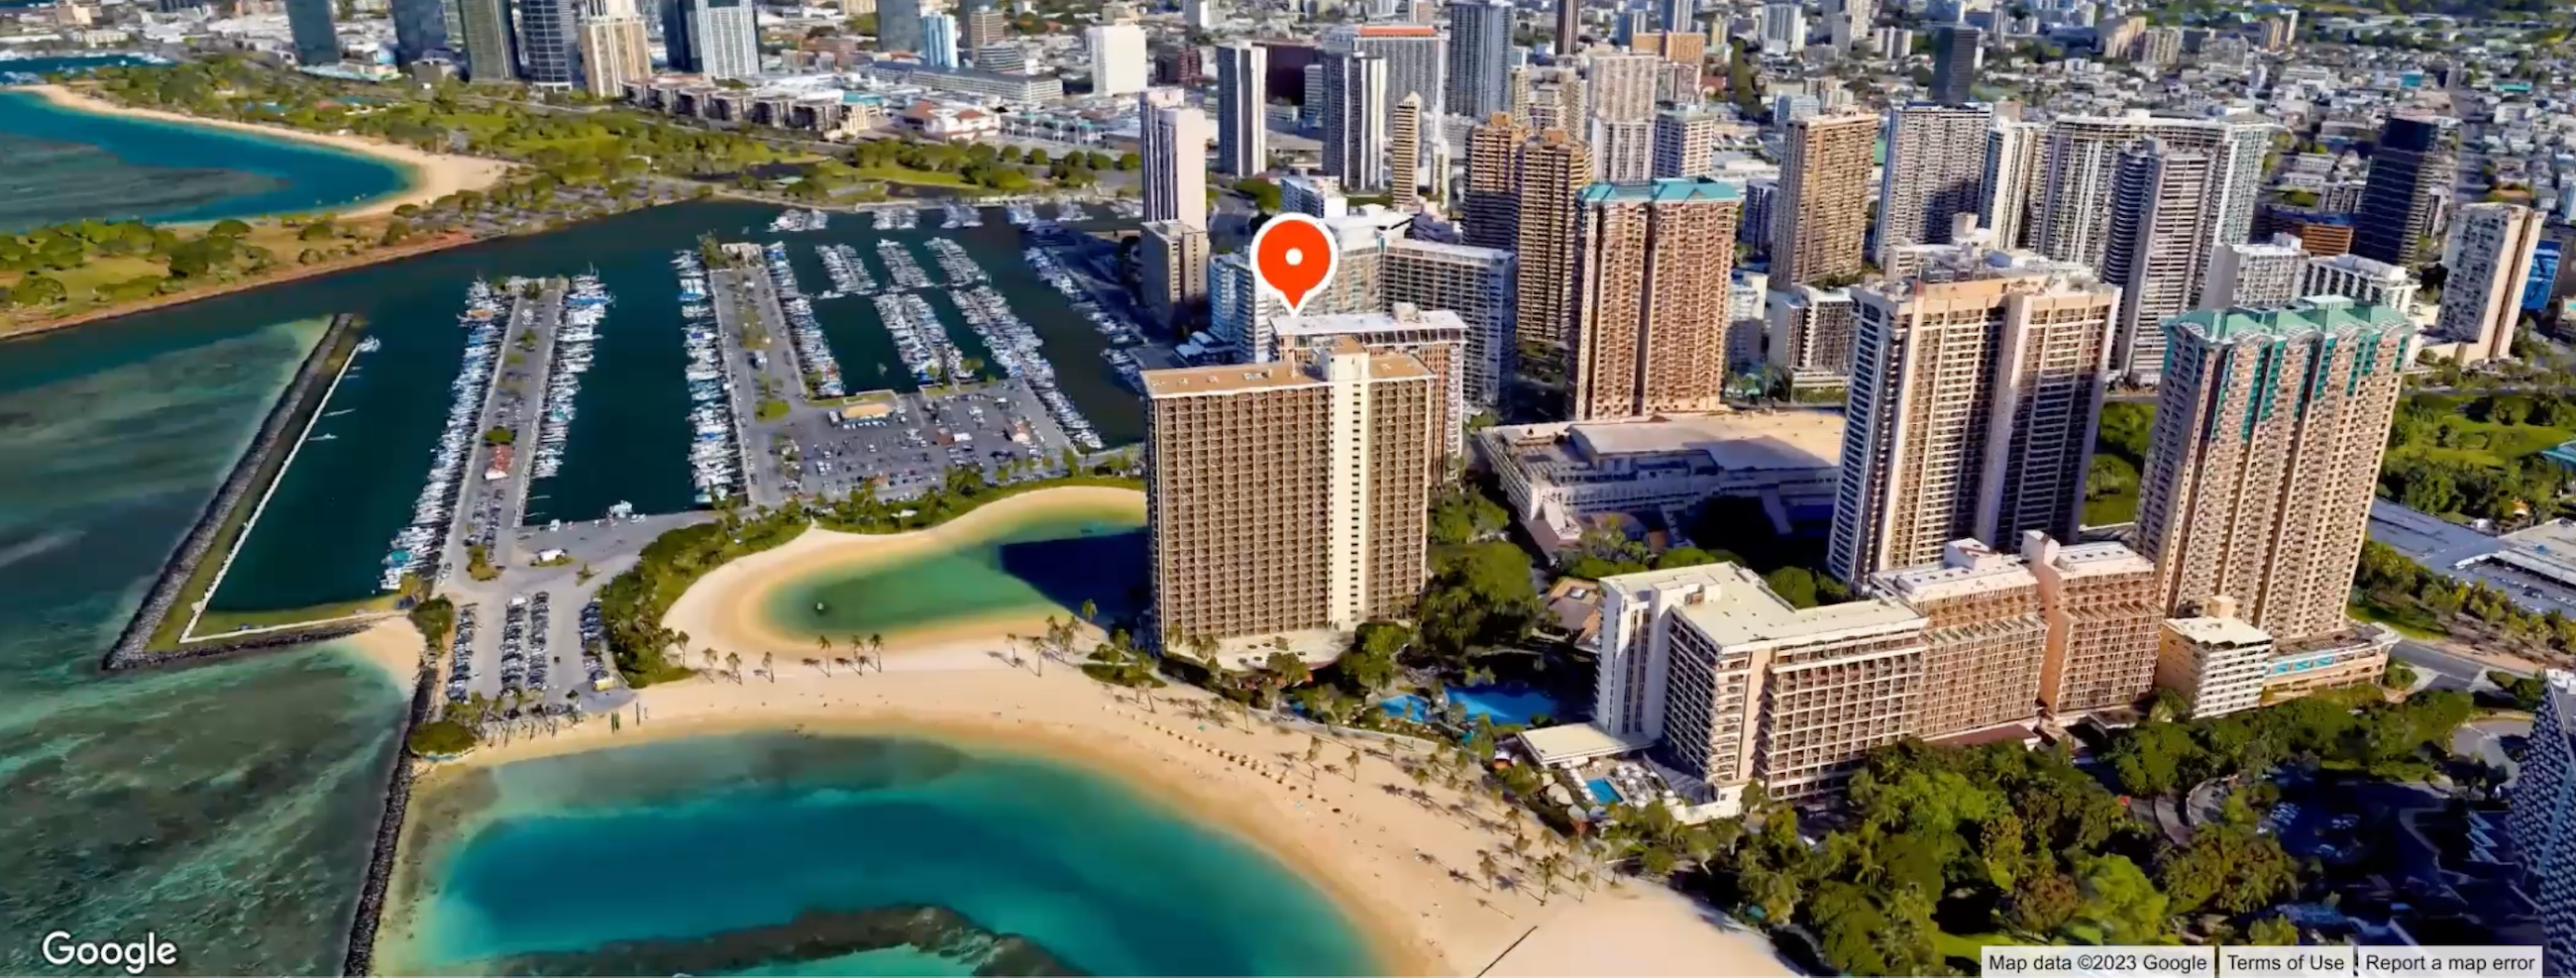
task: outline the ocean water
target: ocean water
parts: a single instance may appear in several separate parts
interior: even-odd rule
[[[178,945],[185,970],[198,973],[317,973],[335,970],[380,807],[375,800],[392,759],[400,693],[378,670],[337,649],[290,651],[195,667],[104,676],[95,664],[171,548],[237,456],[319,330],[310,323],[239,329],[175,323],[145,329],[93,328],[0,345],[0,493],[0,813],[0,936],[0,974],[52,973],[30,936],[58,929],[87,937],[139,939],[147,929]]]
[[[1005,948],[1070,970],[1101,974],[1321,975],[1370,973],[1378,968],[1341,911],[1293,871],[1231,835],[1205,827],[1122,782],[1063,761],[929,739],[752,734],[665,741],[484,769],[423,795],[416,812],[439,812],[436,837],[407,842],[411,875],[395,897],[410,925],[379,946],[384,968],[433,972],[852,974],[967,974]],[[785,950],[793,937],[821,933],[825,914],[846,920],[908,907],[940,907],[953,914],[935,953],[911,946]],[[728,939],[757,930],[759,941]]]
[[[186,222],[343,208],[404,190],[413,178],[408,168],[331,147],[212,128],[97,114],[58,107],[30,93],[0,91],[0,183],[0,232],[86,218]]]
[[[1148,572],[1142,510],[1087,506],[1015,517],[1014,522],[946,548],[855,572],[823,575],[782,587],[773,594],[767,614],[771,623],[789,635],[828,634],[838,644],[845,636],[895,632],[934,623],[1015,612],[1061,613],[1078,609],[1085,600],[1093,601],[1105,619],[1121,619],[1141,609]]]

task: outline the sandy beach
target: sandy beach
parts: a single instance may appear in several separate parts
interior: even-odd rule
[[[406,617],[387,618],[344,640],[361,659],[379,668],[406,693],[410,692],[419,675],[418,665],[424,642],[419,631]]]
[[[1144,495],[1131,489],[1067,485],[1000,499],[933,528],[894,534],[852,534],[812,528],[784,546],[736,560],[716,569],[691,587],[664,617],[664,626],[690,635],[690,647],[742,653],[748,660],[764,651],[801,656],[815,647],[814,634],[791,634],[770,621],[764,611],[779,588],[818,576],[855,573],[941,549],[970,544],[1011,528],[1018,520],[1050,512],[1143,512]],[[957,619],[885,634],[889,655],[921,654],[960,648],[999,648],[1002,635],[1042,633],[1048,610],[1031,610]]]
[[[361,136],[317,133],[119,105],[63,85],[36,85],[26,89],[56,105],[81,111],[243,131],[332,147],[394,163],[408,170],[410,188],[360,204],[338,214],[346,219],[385,215],[404,204],[424,205],[454,192],[485,189],[502,180],[512,167],[501,161],[423,151],[413,147]]]

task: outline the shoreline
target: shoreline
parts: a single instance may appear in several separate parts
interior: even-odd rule
[[[63,317],[37,320],[11,320],[0,317],[0,344],[64,329],[144,313],[285,283],[343,272],[474,244],[486,240],[461,231],[421,239],[416,242],[376,248],[355,255],[311,265],[280,265],[270,274],[140,300],[133,303],[102,307]]]
[[[691,635],[691,646],[726,652],[797,652],[815,647],[812,634],[792,635],[768,617],[768,607],[781,589],[828,574],[852,574],[950,546],[972,543],[1011,528],[1013,519],[1072,510],[1133,512],[1142,519],[1144,494],[1132,489],[1097,486],[1059,486],[998,499],[936,526],[888,534],[862,534],[810,528],[785,545],[727,562],[693,583],[663,617],[664,626]],[[925,623],[884,632],[888,647],[950,646],[959,641],[1039,631],[1048,611],[1004,610]]]
[[[424,205],[458,191],[485,189],[503,180],[515,167],[502,161],[450,154],[434,153],[369,137],[315,132],[121,105],[63,85],[46,84],[18,87],[57,108],[99,115],[205,127],[284,139],[334,149],[392,166],[404,175],[404,187],[342,209],[314,208],[312,213],[333,213],[346,220],[386,216],[402,204]]]
[[[780,664],[776,676],[747,674],[743,680],[701,678],[642,689],[617,731],[597,715],[561,732],[485,746],[424,771],[420,788],[429,799],[476,769],[667,739],[761,732],[932,738],[1083,766],[1263,852],[1310,883],[1337,907],[1381,966],[1397,974],[1604,974],[1596,932],[1615,928],[1626,947],[1618,957],[1625,974],[1791,975],[1760,936],[1714,920],[1718,914],[1658,885],[1615,881],[1589,892],[1569,882],[1542,904],[1535,878],[1508,886],[1477,878],[1483,857],[1510,867],[1513,835],[1483,795],[1454,792],[1436,781],[1418,787],[1378,743],[1322,740],[1320,765],[1304,760],[1316,742],[1303,732],[1209,712],[1209,695],[1182,686],[1156,692],[1150,703],[1052,662],[1041,676],[994,653],[990,642],[944,655],[890,654],[883,675]],[[397,958],[437,885],[427,861],[473,826],[471,818],[451,825],[415,818],[401,872],[426,874],[394,888],[417,903],[393,909],[379,943]],[[388,966],[420,970],[422,963],[388,959]]]

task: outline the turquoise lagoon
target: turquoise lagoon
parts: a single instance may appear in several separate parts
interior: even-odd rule
[[[1296,873],[1230,833],[1200,824],[1122,780],[1054,758],[924,737],[764,733],[667,740],[471,770],[423,791],[392,898],[377,965],[388,972],[794,974],[1094,973],[1103,974],[1368,974],[1381,969],[1341,910]]]
[[[332,147],[217,128],[101,114],[59,107],[29,92],[0,91],[0,159],[10,162],[0,169],[0,232],[82,219],[188,222],[350,208],[409,188],[414,178],[408,167]]]

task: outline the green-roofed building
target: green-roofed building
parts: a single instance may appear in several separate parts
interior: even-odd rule
[[[2139,513],[2135,548],[2159,563],[2163,600],[2174,613],[2222,595],[2235,598],[2240,617],[2287,643],[2347,629],[2344,609],[2366,530],[2376,479],[2406,367],[2416,349],[2417,329],[2401,311],[2338,297],[2313,297],[2284,308],[2196,311],[2166,320],[2167,348]]]

